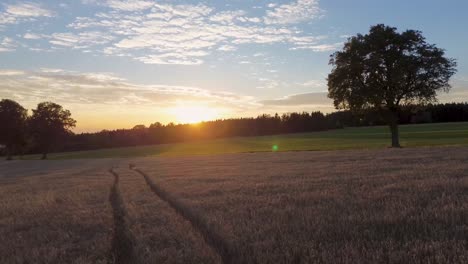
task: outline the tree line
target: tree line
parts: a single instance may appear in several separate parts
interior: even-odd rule
[[[27,152],[34,151],[42,154],[42,159],[46,159],[49,152],[56,150],[58,145],[63,144],[65,140],[73,135],[71,128],[75,127],[76,121],[71,116],[71,112],[62,108],[62,106],[52,102],[43,102],[38,104],[36,109],[32,109],[32,114],[28,116],[28,111],[18,103],[12,100],[6,99],[0,100],[0,145],[3,145],[3,151],[8,160],[12,159],[12,155],[17,154],[21,155]]]
[[[85,133],[74,135],[67,144],[63,146],[63,151],[73,151],[135,146],[184,142],[235,137],[263,136],[292,133],[302,133],[359,126],[386,125],[386,120],[376,111],[367,111],[359,113],[348,111],[339,111],[326,114],[319,112],[309,112],[268,115],[264,114],[254,118],[243,118],[223,119],[203,122],[196,124],[177,124],[171,123],[164,125],[158,122],[152,124],[148,126],[138,125],[131,129],[105,130],[95,133]],[[400,123],[407,124],[441,122],[459,122],[468,121],[468,103],[452,103],[448,104],[433,104],[425,106],[416,105],[403,107],[399,114]]]
[[[264,114],[254,118],[240,118],[222,119],[203,122],[196,124],[177,124],[171,123],[164,125],[158,121],[148,126],[137,125],[131,129],[103,130],[99,132],[74,134],[71,130],[77,123],[71,116],[71,112],[52,102],[46,102],[40,103],[29,116],[27,110],[15,101],[5,99],[0,101],[0,145],[4,145],[3,154],[10,160],[12,155],[31,154],[42,154],[42,158],[46,160],[48,152],[92,150],[97,149],[174,143],[191,141],[237,137],[261,136],[292,133],[302,133],[360,126],[386,125],[386,119],[376,110],[369,110],[358,113],[347,110],[334,112],[326,114],[318,111],[314,112],[291,113],[270,115]],[[402,107],[398,114],[399,124],[405,124],[451,122],[468,122],[468,103],[448,103],[446,104],[410,105]]]

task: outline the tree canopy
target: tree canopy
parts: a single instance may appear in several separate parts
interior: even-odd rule
[[[444,51],[432,44],[428,44],[420,31],[409,30],[399,33],[396,28],[380,24],[372,27],[367,35],[359,34],[348,39],[343,49],[331,55],[330,63],[333,67],[328,77],[328,84],[329,98],[333,99],[335,107],[339,109],[347,109],[357,112],[364,110],[374,109],[378,110],[390,126],[392,134],[392,146],[399,147],[398,130],[398,113],[401,105],[412,104],[424,104],[435,102],[437,93],[441,91],[448,91],[450,87],[449,80],[456,72],[456,63],[454,59],[446,58]]]
[[[50,151],[53,144],[59,142],[60,139],[69,134],[71,134],[70,128],[75,127],[76,121],[72,118],[69,110],[65,110],[58,104],[50,102],[39,103],[36,109],[32,110],[32,114],[30,122],[30,129],[37,143],[43,154],[43,159],[47,158],[47,153]]]
[[[18,103],[12,100],[6,99],[0,100],[0,144],[4,145],[6,150],[7,155],[7,159],[11,159],[11,155],[14,148],[24,144],[25,140],[26,127],[27,117],[27,110]]]

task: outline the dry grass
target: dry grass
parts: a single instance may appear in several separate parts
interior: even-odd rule
[[[109,188],[112,179],[105,170],[99,170],[90,162],[85,167],[76,162],[49,162],[45,163],[33,162],[24,163],[18,162],[0,165],[1,170],[0,179],[0,263],[107,263],[110,242],[112,218],[108,202]]]
[[[47,162],[31,161],[0,162],[0,263],[99,263],[112,262],[112,239],[115,235],[113,213],[109,197],[115,179],[107,170],[113,166],[121,178],[118,185],[119,201],[116,208],[124,209],[122,229],[130,235],[137,262],[143,263],[212,263],[229,262],[209,237],[217,237],[226,243],[233,260],[239,260],[243,263],[468,263],[468,147],[447,147],[445,148],[391,149],[364,151],[267,153],[237,154],[207,157],[151,158]],[[128,163],[133,163],[150,178],[148,184],[143,176],[129,169]]]
[[[466,159],[468,152],[467,148],[428,148],[393,150],[304,153],[285,153],[230,155],[216,158],[154,159],[141,160],[135,163],[152,178],[154,182],[202,215],[210,226],[240,252],[252,252],[249,262],[256,263],[468,263],[468,163]]]
[[[120,189],[124,202],[128,217],[129,229],[136,241],[135,247],[135,251],[140,263],[220,263],[220,258],[204,241],[202,237],[197,231],[192,228],[191,224],[150,190],[143,177],[128,169],[128,164],[123,164],[121,168],[115,170],[120,176]]]

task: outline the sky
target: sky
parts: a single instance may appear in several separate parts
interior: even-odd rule
[[[282,0],[213,0],[209,1],[169,0],[116,0],[22,1],[2,0],[0,4],[0,97],[16,100],[28,109],[33,109],[41,101],[53,101],[70,110],[77,121],[76,132],[91,132],[105,129],[130,128],[138,124],[148,125],[155,122],[187,123],[220,118],[256,116],[260,114],[312,111],[333,112],[333,104],[327,97],[326,77],[332,68],[328,65],[330,54],[340,49],[348,38],[358,33],[367,33],[371,25],[383,23],[402,30],[411,29],[421,30],[428,42],[446,50],[446,55],[458,61],[458,73],[451,79],[452,91],[439,96],[440,102],[455,102],[468,101],[468,36],[466,32],[468,1],[460,0]]]

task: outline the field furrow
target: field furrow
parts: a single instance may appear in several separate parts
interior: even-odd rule
[[[127,219],[127,214],[122,197],[121,196],[119,185],[119,175],[111,169],[109,172],[114,176],[114,182],[111,188],[110,195],[109,199],[113,210],[114,226],[114,232],[112,241],[111,256],[111,263],[122,264],[131,263],[138,264],[139,262],[134,252],[135,240],[130,232],[128,228]]]
[[[192,227],[198,231],[203,237],[206,243],[214,249],[221,257],[224,263],[243,263],[243,255],[233,250],[227,241],[213,230],[205,221],[202,217],[189,207],[180,202],[179,200],[154,183],[149,176],[139,169],[135,169],[145,180],[148,185],[155,194],[164,201],[168,203],[176,212],[191,223]]]
[[[202,215],[210,227],[229,242],[236,252],[251,252],[243,263],[413,263],[419,261],[426,263],[464,263],[468,260],[466,255],[468,230],[468,163],[466,159],[468,152],[467,148],[428,148],[372,151],[310,152],[228,155],[220,157],[196,157],[156,159],[141,159],[136,164],[158,186],[198,215]]]
[[[139,255],[139,260],[143,263],[220,263],[223,261],[214,249],[205,243],[203,237],[198,231],[193,229],[190,222],[181,216],[163,200],[154,194],[146,183],[143,177],[122,166],[115,170],[120,176],[119,183],[124,205],[127,210],[129,223],[129,229],[135,239],[135,254]]]
[[[339,263],[442,263],[468,263],[468,147],[442,147],[433,148],[348,151],[234,154],[202,157],[152,158],[52,161],[20,161],[4,165],[0,171],[0,263],[165,263]]]

